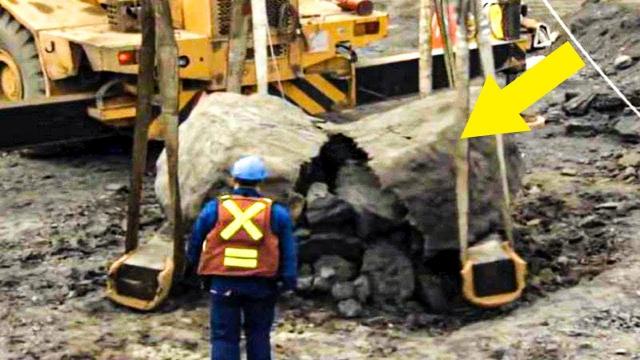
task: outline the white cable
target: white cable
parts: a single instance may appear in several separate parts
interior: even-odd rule
[[[574,44],[580,51],[588,60],[590,64],[594,67],[599,74],[615,92],[636,115],[640,118],[640,112],[628,99],[622,92],[604,72],[601,68],[592,58],[589,54],[579,42],[549,2],[549,0],[542,0],[545,5],[553,16],[570,38]]]
[[[285,99],[285,93],[282,85],[281,76],[278,63],[274,49],[271,33],[270,28],[267,33],[267,38],[269,46],[271,53],[271,57],[275,68],[278,86],[278,90],[280,91],[281,95],[282,98]]]

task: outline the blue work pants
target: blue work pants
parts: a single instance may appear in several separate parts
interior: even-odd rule
[[[276,294],[240,294],[230,291],[223,293],[212,293],[210,323],[211,321],[211,360],[240,360],[240,344],[241,328],[246,336],[247,360],[271,360],[270,334],[275,314]]]

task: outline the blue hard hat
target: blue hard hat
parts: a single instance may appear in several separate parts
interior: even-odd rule
[[[234,179],[249,181],[262,181],[267,178],[268,174],[264,161],[260,157],[256,156],[246,156],[236,161],[233,165],[231,170],[231,174]]]

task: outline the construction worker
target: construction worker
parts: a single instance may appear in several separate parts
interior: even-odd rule
[[[237,161],[231,169],[234,185],[232,194],[220,197],[207,203],[195,223],[187,254],[190,268],[197,269],[197,274],[210,278],[211,307],[210,320],[211,360],[240,360],[239,342],[242,327],[246,336],[247,360],[271,360],[270,333],[274,319],[276,301],[279,293],[294,290],[297,284],[297,247],[293,232],[293,224],[286,207],[260,195],[258,185],[267,178],[267,170],[262,159],[256,156],[248,156]]]

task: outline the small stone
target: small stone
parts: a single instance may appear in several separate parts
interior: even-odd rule
[[[557,258],[557,263],[560,265],[566,265],[570,262],[569,261],[568,257],[564,256],[561,256]]]
[[[548,268],[545,268],[540,271],[539,276],[540,281],[547,284],[552,283],[555,277],[555,275],[552,270]]]
[[[538,218],[530,220],[525,224],[530,227],[531,227],[540,225],[542,221]]]
[[[627,349],[621,348],[620,349],[616,349],[614,352],[614,354],[619,355],[628,355],[629,353]]]
[[[322,256],[315,262],[314,267],[316,274],[322,277],[328,277],[322,273],[328,274],[331,270],[337,281],[348,281],[353,279],[356,274],[356,268],[354,264],[341,257],[333,255],[329,255],[327,256]]]
[[[311,232],[309,229],[303,228],[299,228],[295,230],[294,235],[299,239],[305,239],[310,237],[311,236]]]
[[[333,283],[333,281],[327,278],[319,277],[321,276],[317,276],[313,278],[312,290],[325,293],[330,291],[332,287]]]
[[[314,277],[312,276],[302,276],[298,278],[297,287],[298,291],[309,291],[312,289]]]
[[[617,209],[621,207],[622,205],[622,203],[618,202],[605,202],[607,203],[603,203],[596,206],[596,209]]]
[[[330,267],[324,266],[319,269],[318,273],[318,277],[323,279],[330,280],[334,278],[336,274],[336,273],[335,269]]]
[[[570,168],[563,168],[561,171],[561,175],[566,176],[570,176],[572,177],[577,175],[577,170]]]
[[[531,187],[528,192],[530,193],[528,194],[535,195],[541,193],[542,191],[539,186],[535,185]]]
[[[614,128],[615,132],[619,135],[625,140],[636,142],[640,136],[640,121],[635,117],[629,116],[624,118],[617,122]]]
[[[584,349],[585,350],[589,349],[593,349],[594,347],[592,343],[588,342],[582,342],[579,346],[580,349]]]
[[[110,183],[105,186],[105,190],[107,191],[116,192],[120,192],[124,191],[128,189],[128,187],[126,184],[120,183]]]
[[[362,275],[357,278],[354,282],[356,296],[361,303],[366,303],[369,298],[371,294],[371,288],[370,283],[368,277]]]
[[[617,160],[618,164],[623,167],[640,167],[640,152],[630,152],[625,154],[620,158]]]
[[[601,227],[606,225],[606,223],[596,215],[592,215],[585,217],[581,222],[580,220],[579,226],[583,228],[592,228]]]
[[[338,310],[341,315],[347,318],[354,318],[360,316],[362,312],[362,307],[359,302],[353,299],[348,299],[338,303]]]
[[[586,115],[589,111],[591,103],[595,97],[595,93],[587,93],[585,94],[581,94],[563,104],[562,108],[567,115],[576,116],[581,116]]]
[[[633,65],[633,59],[631,56],[627,55],[619,55],[614,61],[614,67],[619,70],[627,69]]]
[[[324,324],[327,321],[332,317],[331,313],[327,311],[311,311],[307,316],[307,317],[311,323],[317,326]]]
[[[331,292],[334,299],[339,301],[349,299],[355,297],[355,288],[353,283],[349,282],[341,282],[333,285]]]
[[[623,179],[626,179],[637,176],[636,175],[636,169],[632,167],[629,167],[625,168],[621,175]]]
[[[546,122],[550,124],[559,123],[566,118],[565,114],[562,111],[555,109],[554,110],[550,110],[546,115]]]

